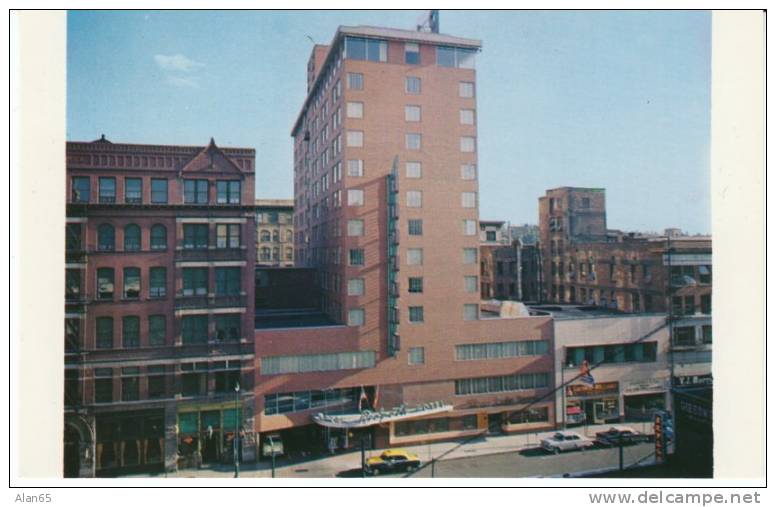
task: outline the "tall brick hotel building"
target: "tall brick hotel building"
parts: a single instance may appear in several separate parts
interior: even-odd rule
[[[549,427],[554,416],[551,397],[546,397],[553,387],[552,318],[513,312],[514,317],[502,319],[499,308],[481,309],[479,274],[476,54],[480,51],[480,41],[427,32],[341,26],[328,46],[315,45],[307,67],[308,94],[291,132],[294,139],[294,214],[296,267],[314,269],[320,294],[320,316],[307,315],[286,321],[262,313],[255,333],[257,372],[255,430],[262,435],[282,439],[287,449],[339,449],[358,445],[362,437],[377,447],[461,437],[490,429],[515,431]],[[359,409],[375,411],[373,416],[358,416]]]

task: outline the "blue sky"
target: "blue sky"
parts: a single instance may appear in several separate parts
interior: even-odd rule
[[[539,197],[548,188],[569,185],[607,188],[608,227],[630,230],[659,231],[672,225],[694,234],[711,232],[709,174],[711,17],[709,12],[543,11],[441,11],[440,32],[483,40],[483,51],[478,57],[478,121],[481,218],[536,223]],[[290,198],[293,192],[291,126],[305,97],[307,61],[312,43],[329,43],[338,25],[374,25],[413,29],[423,11],[284,11],[98,12],[78,11],[68,13],[67,139],[94,140],[102,133],[115,142],[204,145],[213,136],[219,145],[252,147],[257,150],[257,196]]]

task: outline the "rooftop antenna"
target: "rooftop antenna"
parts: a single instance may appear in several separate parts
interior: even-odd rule
[[[439,10],[429,10],[424,15],[419,21],[417,25],[417,31],[424,32],[439,33]]]

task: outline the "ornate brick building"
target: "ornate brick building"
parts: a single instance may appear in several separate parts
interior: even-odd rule
[[[143,471],[157,472],[229,459],[236,427],[241,427],[244,459],[251,459],[254,401],[253,271],[255,262],[254,187],[254,149],[220,148],[212,141],[205,147],[111,143],[104,137],[94,142],[68,142],[66,147],[67,207],[65,358],[65,476],[111,476]]]
[[[277,199],[262,199],[255,201],[256,207],[256,255],[257,265],[263,266],[286,267],[294,267],[294,238],[293,215],[293,200]]]

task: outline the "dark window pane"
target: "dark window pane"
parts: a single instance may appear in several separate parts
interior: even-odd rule
[[[115,232],[113,226],[109,224],[101,224],[98,228],[98,251],[113,251],[115,248]]]
[[[151,315],[149,318],[149,341],[150,345],[164,345],[166,341],[166,317],[163,315]]]
[[[160,224],[154,224],[151,229],[151,250],[163,250],[167,248],[167,231],[165,226]]]
[[[125,203],[142,203],[142,178],[125,178]]]
[[[137,299],[140,295],[140,268],[124,268],[124,298],[129,299]]]
[[[149,293],[150,297],[164,297],[166,294],[166,267],[151,267],[150,272]]]
[[[97,271],[97,299],[112,299],[114,294],[114,272],[113,268],[99,268]]]
[[[78,251],[82,250],[82,228],[80,223],[67,223],[66,226],[66,251]]]
[[[135,316],[125,316],[122,320],[122,344],[124,348],[134,348],[139,347],[139,317]]]
[[[130,224],[125,227],[124,232],[124,251],[139,251],[141,248],[141,232],[140,227],[135,224]]]
[[[109,177],[99,177],[99,203],[115,203],[116,197],[116,182],[115,178]]]
[[[455,48],[443,47],[439,46],[441,47],[437,47],[437,65],[444,67],[455,67]]]
[[[72,178],[72,202],[81,203],[88,203],[90,200],[90,178],[88,177],[76,176]]]
[[[151,179],[151,202],[157,204],[166,204],[168,201],[168,181],[165,179]]]
[[[98,317],[96,320],[96,348],[107,349],[113,348],[113,319],[110,317]]]

